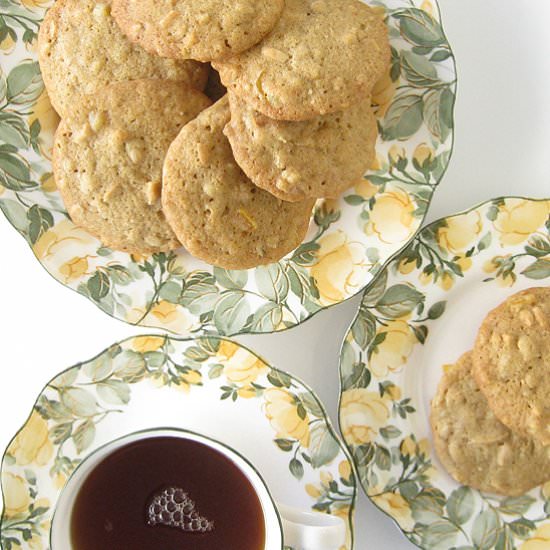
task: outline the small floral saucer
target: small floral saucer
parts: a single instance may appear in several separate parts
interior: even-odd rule
[[[360,310],[343,345],[341,356],[340,426],[345,440],[354,458],[362,486],[375,504],[393,518],[411,542],[426,549],[532,550],[550,548],[550,484],[517,498],[504,498],[481,493],[454,482],[440,464],[433,450],[429,420],[430,405],[445,365],[454,363],[462,353],[472,348],[478,328],[485,315],[511,294],[529,287],[550,285],[550,200],[503,198],[491,201],[464,213],[435,222],[423,230],[410,245],[386,266],[365,293]]]
[[[321,310],[352,297],[363,290],[380,266],[408,243],[423,221],[430,201],[448,165],[453,143],[453,112],[456,89],[456,74],[452,52],[444,33],[436,0],[370,0],[387,18],[392,48],[392,68],[376,87],[373,97],[380,128],[377,159],[370,173],[338,201],[319,201],[306,240],[295,252],[276,264],[240,272],[220,270],[193,258],[182,250],[147,257],[116,252],[102,246],[96,239],[70,222],[53,179],[50,159],[53,135],[59,121],[44,91],[36,54],[36,36],[46,9],[52,0],[11,0],[3,3],[0,51],[0,209],[31,246],[38,260],[58,281],[85,296],[110,315],[133,324],[160,328],[182,335],[206,331],[226,335],[280,331],[299,324]]]
[[[2,485],[4,509],[0,527],[0,540],[3,550],[48,548],[51,519],[61,492],[71,474],[82,460],[107,443],[127,434],[158,427],[187,429],[207,436],[228,445],[251,461],[261,474],[277,502],[306,512],[313,510],[341,517],[348,527],[348,542],[342,550],[353,549],[353,518],[356,490],[351,464],[333,429],[319,400],[302,382],[268,365],[249,350],[223,338],[207,337],[186,341],[157,336],[141,336],[114,345],[95,358],[67,370],[50,382],[39,397],[28,420],[9,445],[2,462]]]

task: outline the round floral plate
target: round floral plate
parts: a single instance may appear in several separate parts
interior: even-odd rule
[[[157,427],[171,427],[195,431],[228,445],[251,461],[263,476],[276,501],[305,511],[314,510],[341,517],[348,527],[348,543],[340,550],[350,550],[353,546],[353,517],[356,489],[350,461],[339,441],[318,398],[301,382],[287,374],[270,366],[249,350],[223,338],[203,337],[186,341],[157,336],[141,336],[114,345],[93,359],[69,369],[50,382],[39,397],[28,420],[9,445],[2,463],[2,486],[4,510],[1,522],[0,539],[3,550],[19,548],[48,548],[50,523],[58,498],[70,475],[82,460],[105,444],[127,434]]]
[[[455,363],[462,354],[472,348],[479,327],[486,314],[513,293],[529,287],[550,285],[550,200],[503,198],[491,201],[464,213],[440,220],[423,229],[410,245],[389,263],[365,293],[360,310],[343,345],[341,359],[340,428],[354,459],[361,484],[372,501],[396,522],[410,541],[424,549],[533,550],[550,549],[550,483],[516,499],[484,494],[458,484],[447,474],[434,453],[429,420],[430,402],[436,391],[445,365]]]
[[[183,250],[146,257],[116,252],[102,246],[93,236],[73,225],[68,218],[51,173],[50,150],[58,120],[45,94],[36,55],[36,35],[50,0],[4,0],[0,12],[0,208],[29,243],[39,261],[57,280],[87,297],[107,313],[132,324],[156,327],[183,335],[205,331],[226,335],[279,331],[297,325],[320,310],[356,295],[368,284],[381,265],[408,242],[422,222],[434,191],[448,166],[453,140],[453,110],[456,87],[456,75],[452,52],[443,31],[437,6],[430,0],[401,0],[371,1],[387,16],[392,46],[392,69],[378,85],[373,98],[379,120],[380,134],[377,159],[372,171],[340,200],[318,202],[306,242],[279,263],[246,271],[225,271],[196,260]]]

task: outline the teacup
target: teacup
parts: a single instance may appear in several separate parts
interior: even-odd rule
[[[81,487],[97,466],[113,453],[124,447],[142,440],[162,437],[179,438],[203,444],[232,462],[250,483],[261,505],[265,530],[265,545],[258,550],[280,550],[284,547],[290,547],[294,550],[338,550],[345,544],[346,528],[343,520],[337,517],[315,512],[308,513],[286,506],[276,504],[265,482],[259,473],[247,459],[226,445],[205,436],[188,431],[170,428],[161,428],[132,433],[109,443],[98,449],[84,460],[74,472],[61,493],[53,518],[50,536],[50,546],[52,550],[74,550],[71,540],[71,515]]]

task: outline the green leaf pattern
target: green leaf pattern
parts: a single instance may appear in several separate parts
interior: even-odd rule
[[[340,413],[342,431],[357,466],[360,481],[374,503],[395,519],[411,542],[423,548],[447,550],[453,548],[464,550],[517,549],[550,519],[550,494],[543,487],[519,498],[507,498],[484,494],[443,480],[430,449],[427,429],[417,410],[422,408],[416,395],[407,395],[402,372],[410,355],[429,340],[433,324],[446,315],[447,305],[445,294],[468,277],[467,283],[520,289],[550,282],[550,201],[507,198],[491,201],[463,214],[437,222],[425,228],[381,273],[365,293],[359,313],[345,342],[341,356],[342,395]],[[400,348],[392,357],[402,355],[400,362],[382,369],[377,354],[397,332]],[[358,402],[369,408],[369,426],[354,426],[353,410]]]
[[[310,507],[328,514],[338,514],[346,520],[349,530],[349,544],[344,549],[352,548],[352,518],[356,490],[351,473],[351,465],[318,400],[307,388],[287,374],[270,367],[250,351],[220,337],[202,337],[188,341],[175,340],[162,336],[142,336],[113,346],[94,359],[68,370],[50,382],[37,401],[32,418],[22,430],[35,430],[23,437],[26,445],[35,445],[38,422],[46,431],[48,441],[42,442],[43,456],[28,450],[25,457],[34,456],[31,462],[21,458],[17,437],[9,447],[3,461],[2,477],[20,480],[29,494],[27,509],[5,514],[1,523],[1,543],[3,548],[27,548],[26,541],[33,536],[42,542],[42,547],[48,547],[49,525],[56,501],[65,482],[84,457],[106,442],[105,437],[132,404],[135,393],[152,392],[182,392],[180,399],[197,392],[207,399],[218,399],[230,416],[238,400],[247,409],[247,415],[258,416],[273,441],[272,449],[275,454],[281,453],[280,462],[288,464],[288,471]],[[303,422],[308,437],[294,435],[292,422],[286,427],[286,414],[293,411]],[[309,486],[320,477],[332,481],[328,490],[320,490],[312,495]],[[269,391],[283,398],[282,404],[269,405]],[[278,431],[288,429],[283,438]]]
[[[50,162],[44,145],[51,139],[41,117],[43,85],[33,45],[48,2],[23,3],[19,0],[0,0],[0,39],[9,37],[15,42],[13,50],[3,55],[0,76],[0,209],[33,248],[39,260],[54,277],[93,301],[106,313],[133,324],[157,327],[183,335],[216,331],[223,334],[276,332],[294,326],[326,307],[360,293],[385,260],[405,245],[421,224],[434,191],[448,163],[452,145],[452,115],[455,91],[455,65],[437,13],[433,16],[421,10],[422,0],[391,0],[373,3],[385,8],[393,50],[391,85],[397,92],[385,114],[379,113],[381,132],[377,167],[339,201],[319,201],[307,240],[295,252],[277,264],[238,273],[215,269],[181,251],[144,258],[111,251],[85,232],[72,227],[52,180]],[[403,226],[397,228],[384,224],[387,208],[403,210]]]

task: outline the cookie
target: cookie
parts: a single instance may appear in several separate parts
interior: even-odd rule
[[[253,109],[241,99],[231,93],[229,97],[231,109],[231,122],[226,126],[225,133],[230,142],[237,162],[249,178],[259,187],[286,201],[299,201],[309,198],[336,198],[363,176],[374,160],[377,134],[377,123],[370,104],[370,97],[344,111],[321,116],[308,121],[280,121],[269,118]]]
[[[79,103],[81,95],[94,93],[105,86],[118,81],[145,79],[166,79],[182,81],[202,90],[207,82],[208,68],[197,62],[189,60],[179,61],[160,58],[131,43],[119,28],[111,15],[111,0],[57,0],[47,13],[39,32],[38,46],[39,60],[43,78],[54,108],[63,117],[67,116],[72,106]]]
[[[56,133],[53,160],[54,176],[68,212],[73,221],[100,239],[104,246],[123,251],[146,254],[179,248],[180,244],[167,222],[161,208],[161,181],[163,160],[170,144],[184,125],[211,103],[206,96],[180,82],[152,80],[139,80],[117,83],[98,91],[95,95],[83,97],[68,118],[63,120]]]
[[[274,30],[259,44],[239,55],[213,64],[220,73],[222,81],[228,89],[248,103],[256,110],[271,118],[286,120],[307,120],[317,116],[344,110],[370,96],[375,83],[386,72],[391,56],[387,28],[379,12],[357,0],[288,0],[282,15]]]
[[[285,0],[203,0],[199,1],[179,0],[113,0],[113,15],[121,28],[132,41],[139,44],[148,51],[164,57],[183,59],[191,58],[201,61],[220,60],[247,50],[262,40],[274,27],[281,15]]]
[[[300,244],[306,235],[314,202],[310,200],[299,203],[285,202],[258,188],[249,180],[235,162],[230,145],[223,133],[223,129],[230,119],[228,99],[224,98],[201,114],[184,128],[169,149],[164,166],[163,179],[162,203],[165,214],[178,238],[191,254],[211,264],[230,269],[245,269],[277,261]]]
[[[476,383],[472,373],[472,352],[467,352],[444,375],[432,404],[431,421],[434,437],[435,447],[440,460],[452,477],[460,483],[482,491],[510,496],[518,496],[543,483],[550,479],[550,449],[530,438],[525,438],[512,432],[498,420]]]
[[[474,374],[478,384],[498,418],[511,429],[525,436],[530,436],[545,444],[550,445],[550,330],[550,287],[544,288],[532,288],[513,295],[491,312],[482,323],[474,348]]]

